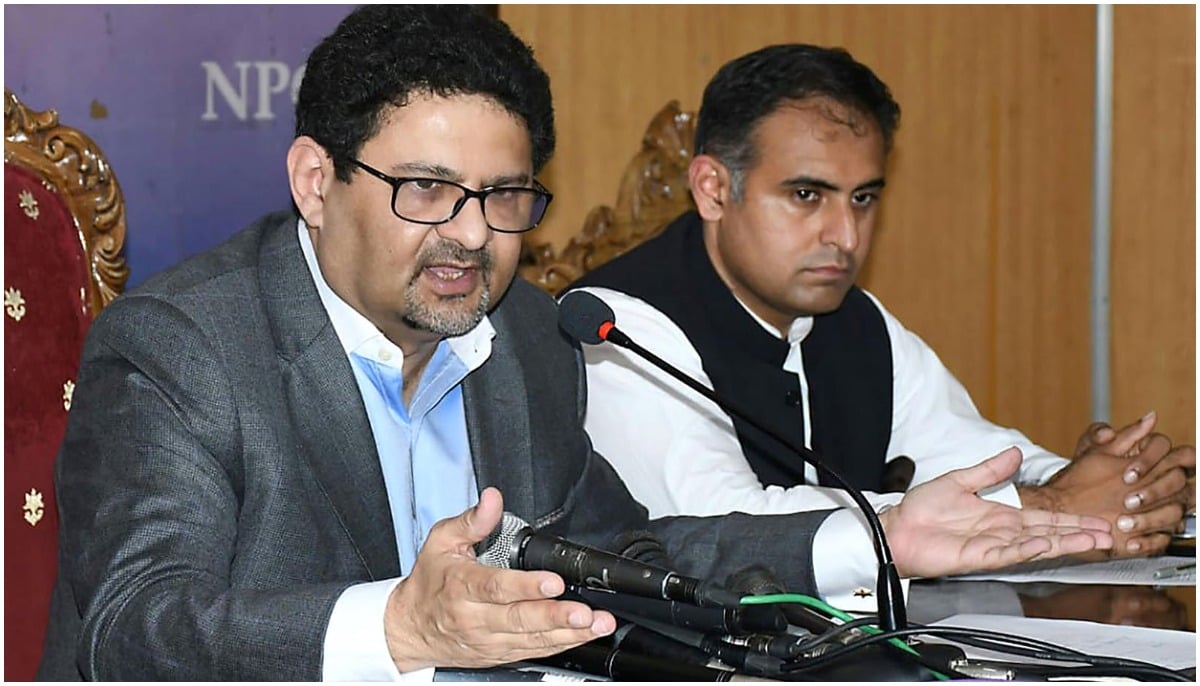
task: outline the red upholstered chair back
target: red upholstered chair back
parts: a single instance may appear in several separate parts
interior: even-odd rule
[[[31,112],[7,88],[5,92],[4,236],[4,460],[4,619],[5,623],[4,680],[33,680],[41,654],[51,592],[56,576],[57,511],[53,483],[53,463],[64,434],[84,337],[94,315],[122,289],[129,273],[120,252],[126,231],[122,193],[103,155],[88,136],[59,124],[56,112]]]

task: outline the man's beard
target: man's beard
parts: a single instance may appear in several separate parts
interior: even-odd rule
[[[436,244],[419,255],[416,270],[404,293],[405,324],[417,330],[425,331],[448,337],[463,335],[479,324],[490,309],[490,289],[492,273],[492,256],[486,248],[473,251],[465,249],[453,242],[445,241]],[[474,308],[466,307],[465,300],[473,295],[440,297],[435,294],[423,299],[418,290],[418,280],[427,265],[440,262],[473,265],[479,274],[479,288],[478,302]]]

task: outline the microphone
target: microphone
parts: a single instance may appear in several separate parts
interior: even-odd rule
[[[738,674],[732,671],[672,661],[668,662],[617,647],[606,647],[593,642],[584,644],[550,656],[536,658],[535,662],[556,666],[575,671],[606,676],[615,681],[645,681],[649,682],[680,681],[702,682],[707,681],[764,681],[764,679]]]
[[[698,579],[684,576],[660,567],[594,548],[571,542],[557,536],[533,529],[525,521],[509,512],[504,512],[500,525],[476,548],[482,550],[478,558],[481,563],[497,568],[554,571],[568,583],[585,589],[635,595],[654,599],[678,601],[704,607],[739,606],[741,596]]]
[[[660,540],[652,532],[645,530],[624,531],[613,538],[612,549],[617,551],[622,556],[664,568],[674,569],[675,565],[667,555]]]
[[[701,607],[681,602],[639,597],[623,593],[604,592],[581,588],[576,592],[583,602],[633,621],[649,620],[706,633],[716,633],[732,635],[746,635],[765,632],[784,632],[788,623],[781,611],[776,607],[768,605],[744,605],[723,608]]]
[[[905,628],[906,620],[902,586],[878,516],[860,490],[852,486],[809,448],[794,444],[754,419],[752,414],[734,406],[709,389],[641,346],[617,328],[613,311],[602,299],[588,292],[577,290],[564,295],[559,304],[559,326],[570,337],[583,343],[596,344],[606,341],[632,351],[692,390],[713,402],[724,411],[744,421],[798,455],[850,496],[863,513],[871,530],[875,552],[879,563],[877,586],[878,617],[880,628],[887,632]],[[791,471],[791,466],[771,456],[781,468]]]
[[[709,666],[711,661],[709,654],[698,648],[663,635],[633,622],[625,622],[616,629],[612,636],[613,646],[625,650],[629,650],[650,657],[688,664]]]
[[[784,594],[788,591],[770,570],[761,564],[755,564],[739,570],[729,575],[725,584],[728,590],[747,595],[767,595]],[[791,603],[778,604],[777,606],[789,624],[819,635],[837,625],[828,617],[807,606]]]
[[[667,639],[671,639],[700,650],[741,673],[757,676],[778,676],[782,674],[783,660],[798,655],[798,639],[786,635],[780,636],[755,635],[747,637],[732,637],[729,642],[714,635],[648,620],[641,620],[641,626]]]

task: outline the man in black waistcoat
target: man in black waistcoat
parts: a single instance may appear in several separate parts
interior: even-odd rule
[[[1072,463],[1033,444],[1019,432],[982,419],[966,392],[929,347],[891,315],[873,295],[853,285],[867,256],[885,180],[885,162],[901,112],[885,84],[843,50],[778,44],[725,64],[705,89],[688,180],[697,209],[678,218],[658,236],[580,279],[573,287],[587,287],[612,305],[621,329],[794,443],[812,448],[860,489],[886,491],[889,466],[908,465],[917,484],[1016,445],[1025,460],[1014,481],[989,495],[1004,503],[1103,515],[1119,534],[1115,554],[1128,556],[1161,553],[1195,499],[1184,474],[1195,467],[1194,450],[1153,433],[1153,413],[1118,432],[1104,424],[1089,426]],[[695,395],[624,349],[604,345],[586,348],[589,387],[588,432],[651,515],[786,512],[850,504],[845,494],[829,487],[789,449]],[[874,564],[868,550],[817,561],[818,579],[851,579]],[[870,496],[878,507],[899,497],[875,493]]]

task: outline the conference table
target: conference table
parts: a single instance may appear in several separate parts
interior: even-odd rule
[[[1190,631],[1196,631],[1196,586],[1154,586],[1111,584],[1031,583],[955,581],[913,582],[910,587],[908,609],[910,620],[926,624],[958,614],[946,606],[953,603],[949,599],[965,595],[977,598],[988,598],[1007,594],[1019,604],[997,602],[998,607],[954,606],[953,610],[967,610],[985,614],[1015,610],[1024,617],[1087,621],[1107,624]]]

